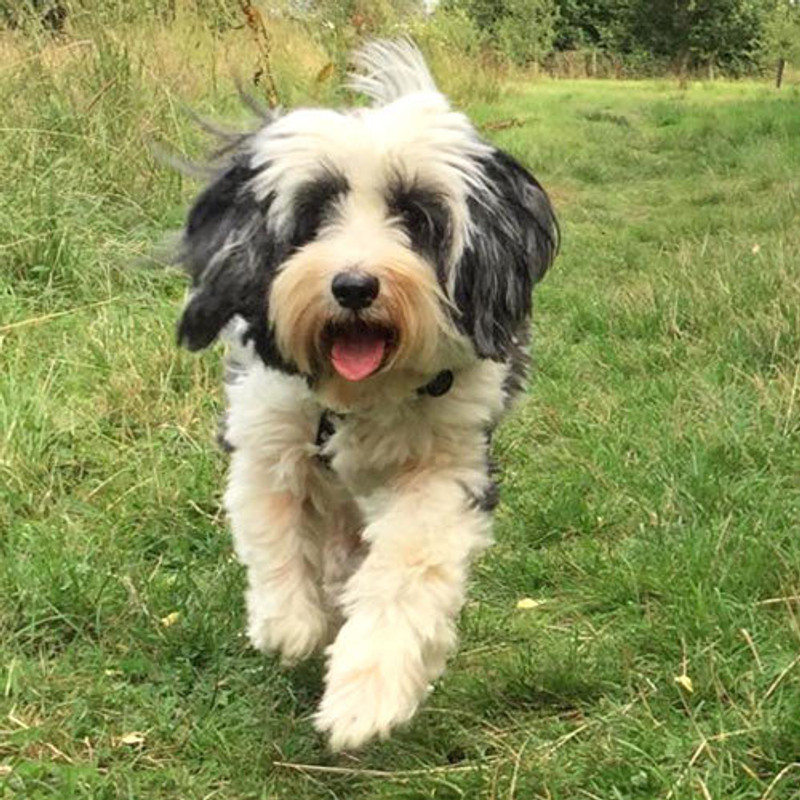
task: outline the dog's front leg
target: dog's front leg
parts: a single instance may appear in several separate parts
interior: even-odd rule
[[[330,734],[331,747],[337,749],[358,746],[374,736],[385,737],[392,728],[410,718],[425,695],[430,682],[439,675],[456,640],[455,622],[463,601],[470,557],[489,542],[490,516],[479,509],[469,485],[486,484],[485,476],[477,473],[464,481],[464,476],[418,475],[411,485],[392,491],[363,533],[370,549],[364,563],[348,582],[343,597],[346,621],[330,649],[325,693],[315,720],[318,728]]]
[[[275,480],[276,467],[260,453],[237,449],[232,456],[229,484],[225,499],[238,556],[247,568],[248,587],[247,591],[248,635],[251,642],[259,651],[278,651],[287,663],[309,656],[325,639],[328,623],[320,592],[320,546],[310,526],[307,497],[302,481],[294,481],[295,486],[287,486],[286,480]]]

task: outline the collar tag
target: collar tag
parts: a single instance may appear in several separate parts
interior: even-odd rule
[[[443,370],[434,377],[429,383],[417,390],[419,395],[427,395],[433,397],[440,397],[447,393],[452,387],[454,380],[453,372],[449,370]]]

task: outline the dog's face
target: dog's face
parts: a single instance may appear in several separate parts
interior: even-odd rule
[[[268,303],[270,321],[279,353],[303,372],[316,378],[356,382],[400,369],[423,374],[441,369],[442,358],[452,357],[462,338],[449,315],[445,279],[456,237],[463,237],[467,193],[458,168],[447,162],[447,152],[439,144],[461,122],[459,146],[479,152],[481,148],[461,119],[447,109],[438,94],[417,93],[380,108],[347,114],[295,111],[261,132],[253,143],[265,167],[253,185],[260,194],[275,193],[272,215],[276,235],[294,239],[293,253],[277,268]],[[465,160],[462,170],[473,165]]]
[[[194,279],[195,289],[182,318],[178,336],[192,349],[208,346],[233,315],[244,317],[259,354],[269,366],[305,374],[315,387],[338,387],[349,396],[372,391],[379,384],[405,374],[413,382],[476,357],[503,358],[530,312],[532,286],[550,264],[557,246],[557,226],[548,199],[538,183],[514,160],[480,140],[465,116],[453,111],[435,87],[418,51],[407,43],[372,43],[358,55],[365,74],[355,84],[375,100],[375,106],[342,113],[328,110],[298,110],[275,119],[239,141],[225,171],[201,194],[190,215],[184,236],[182,258]]]

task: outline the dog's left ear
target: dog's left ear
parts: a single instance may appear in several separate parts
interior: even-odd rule
[[[555,257],[559,241],[559,230],[555,214],[545,191],[534,177],[512,157],[495,149],[483,164],[486,194],[476,192],[468,199],[472,233],[456,271],[453,298],[460,315],[457,321],[461,328],[471,339],[479,356],[500,360],[505,358],[521,326],[526,324],[531,311],[533,286],[543,276]]]

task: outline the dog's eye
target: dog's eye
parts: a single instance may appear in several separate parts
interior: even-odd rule
[[[293,213],[294,225],[291,238],[291,243],[294,248],[300,247],[313,239],[316,235],[320,227],[330,214],[337,199],[349,189],[348,181],[343,175],[335,173],[325,173],[317,179],[308,183],[299,189],[295,196]]]
[[[405,225],[409,231],[423,233],[428,235],[433,232],[433,221],[429,213],[421,205],[412,202],[400,210],[400,215]]]
[[[450,235],[450,220],[445,200],[436,191],[419,187],[413,187],[405,190],[396,190],[391,197],[389,203],[390,212],[401,221],[411,241],[412,247],[427,254],[438,254],[439,250],[448,246]]]
[[[299,206],[295,209],[294,220],[295,224],[293,229],[291,243],[293,247],[300,247],[313,239],[316,235],[322,223],[324,215],[324,207],[320,205],[309,202]]]

